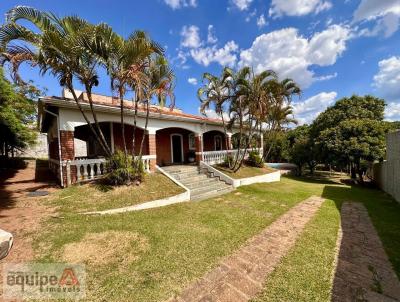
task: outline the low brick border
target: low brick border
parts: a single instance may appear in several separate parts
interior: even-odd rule
[[[257,295],[263,288],[264,283],[268,275],[277,267],[281,260],[294,245],[306,225],[316,213],[324,200],[320,197],[312,196],[292,208],[257,235],[253,237],[242,247],[231,255],[225,258],[212,270],[200,279],[191,284],[177,297],[170,298],[167,302],[180,302],[231,301],[240,302],[248,301]]]
[[[333,282],[332,299],[333,302],[352,301],[400,301],[400,283],[394,271],[384,250],[382,243],[369,217],[367,210],[361,203],[351,202],[346,202],[342,205],[341,212],[341,232],[342,236],[340,242],[336,270]]]

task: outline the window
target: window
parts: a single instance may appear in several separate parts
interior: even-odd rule
[[[191,150],[195,150],[195,136],[192,132],[190,135],[189,133],[189,149]]]

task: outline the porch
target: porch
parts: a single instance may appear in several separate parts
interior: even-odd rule
[[[125,139],[129,154],[137,156],[141,148],[143,165],[146,172],[151,172],[155,170],[155,166],[164,166],[188,164],[197,164],[201,161],[211,164],[222,163],[228,154],[234,155],[237,149],[233,149],[231,132],[226,137],[223,131],[213,129],[199,133],[182,127],[170,127],[159,129],[150,128],[146,131],[137,126],[135,131],[133,125],[125,123]],[[48,136],[50,167],[57,176],[63,186],[95,179],[102,177],[105,172],[105,156],[104,152],[91,132],[90,127],[86,124],[74,127],[74,131],[59,130],[58,135],[50,132]],[[107,142],[113,152],[123,149],[122,130],[121,124],[116,122],[100,122],[100,126]]]

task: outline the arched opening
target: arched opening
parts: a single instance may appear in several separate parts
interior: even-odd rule
[[[193,132],[186,129],[175,127],[166,128],[156,131],[156,147],[157,163],[159,166],[163,166],[175,164],[192,163],[195,161],[195,136]]]
[[[80,158],[94,158],[105,157],[105,152],[95,137],[87,124],[81,126],[75,127],[74,138],[82,142],[86,142],[86,156],[84,156],[84,144],[81,148],[77,148],[77,144],[75,142],[75,157]],[[100,122],[100,127],[103,133],[107,143],[113,153],[118,150],[123,150],[122,128],[120,123],[110,122]],[[133,153],[134,126],[125,123],[125,138],[127,147],[129,154]],[[144,130],[136,126],[135,137],[135,150],[134,154],[138,154],[140,149],[141,142],[144,134]],[[142,154],[144,155],[148,154],[148,136],[146,135],[144,139]],[[96,129],[95,125],[93,124],[94,128]]]
[[[223,132],[215,130],[210,131],[206,132],[203,135],[203,148],[204,152],[215,151],[227,150],[227,141]]]

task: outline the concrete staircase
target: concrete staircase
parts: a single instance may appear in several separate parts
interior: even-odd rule
[[[197,201],[202,200],[224,194],[234,190],[233,186],[229,185],[222,181],[217,177],[211,176],[206,174],[201,171],[198,166],[190,165],[175,165],[171,166],[162,167],[162,169],[184,185],[190,190],[191,196],[191,201]]]

